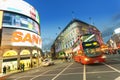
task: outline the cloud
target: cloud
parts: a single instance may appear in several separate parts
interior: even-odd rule
[[[116,14],[118,15],[113,16],[112,21],[113,22],[119,21],[120,19],[120,14]]]
[[[106,25],[109,26],[109,27],[102,31],[102,36],[103,38],[108,36],[112,35],[115,29],[119,27],[120,27],[120,13],[115,15],[114,15],[111,20],[109,24],[110,25]]]
[[[112,34],[114,30],[114,28],[112,27],[108,28],[107,28],[103,31],[102,32],[102,36],[103,38],[108,36],[112,35]]]

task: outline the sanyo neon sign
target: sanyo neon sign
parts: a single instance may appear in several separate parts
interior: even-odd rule
[[[17,30],[12,33],[12,38],[11,39],[12,45],[17,46],[17,45],[20,46],[36,46],[40,48],[41,48],[42,44],[42,41],[40,36],[34,33],[27,31],[21,30]]]

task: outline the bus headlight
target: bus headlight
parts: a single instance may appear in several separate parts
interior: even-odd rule
[[[104,55],[100,58],[106,58],[106,56]]]
[[[89,59],[87,58],[83,59],[86,61],[89,61]]]

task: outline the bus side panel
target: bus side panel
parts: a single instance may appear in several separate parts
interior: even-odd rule
[[[84,64],[89,64],[100,63],[105,62],[105,57],[104,59],[102,54],[101,56],[93,58],[89,58],[85,56],[82,56],[81,59],[81,63]]]
[[[75,62],[80,62],[81,61],[80,56],[74,56],[73,58]]]

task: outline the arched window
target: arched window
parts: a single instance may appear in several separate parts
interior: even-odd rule
[[[22,50],[20,53],[20,55],[26,55],[30,54],[30,51],[28,50]]]
[[[6,51],[3,55],[3,57],[14,56],[18,55],[17,54],[17,52],[13,50],[8,50],[10,51]]]

